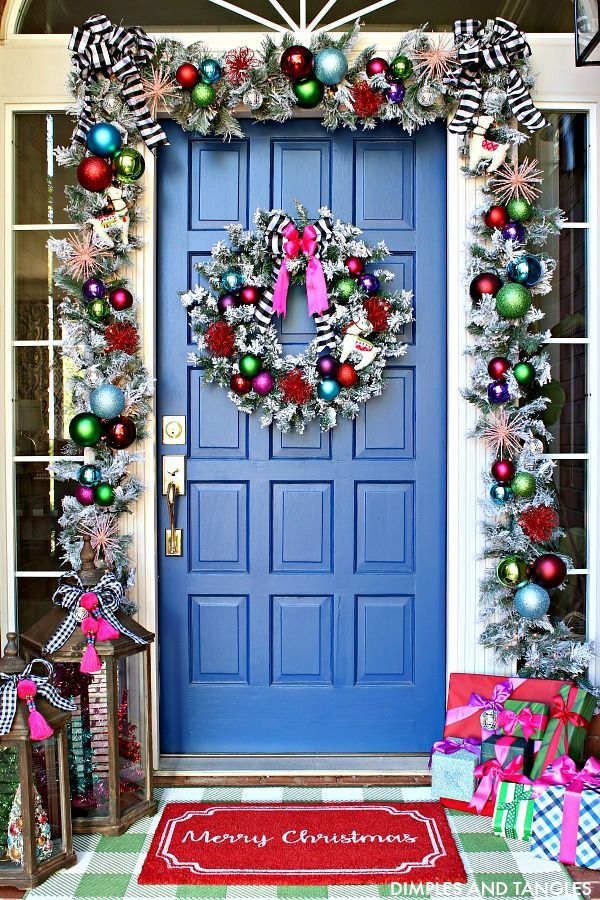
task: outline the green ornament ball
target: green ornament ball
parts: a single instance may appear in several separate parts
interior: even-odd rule
[[[344,301],[348,301],[357,288],[357,285],[355,280],[351,278],[342,278],[336,285],[336,289],[340,297]]]
[[[113,504],[115,496],[114,488],[109,483],[100,483],[94,487],[94,497],[96,504],[102,507],[109,507]]]
[[[200,108],[207,108],[211,106],[215,99],[216,95],[216,90],[211,84],[200,81],[193,88],[191,92],[191,97],[194,104]]]
[[[260,358],[252,354],[246,354],[241,357],[239,365],[240,367],[240,373],[247,378],[254,378],[259,373],[262,364]]]
[[[522,471],[518,471],[512,479],[510,485],[514,497],[518,499],[529,499],[535,495],[537,487],[537,483],[535,477],[530,472]]]
[[[500,560],[497,566],[496,575],[499,582],[504,586],[508,588],[515,588],[527,582],[527,563],[525,559],[516,555],[509,555]]]
[[[527,288],[520,284],[515,282],[511,282],[502,286],[496,295],[495,300],[496,310],[501,317],[508,319],[516,319],[521,318],[526,315],[532,304],[532,297]]]
[[[125,183],[132,183],[136,181],[143,175],[145,168],[145,163],[142,154],[133,147],[123,147],[113,158],[113,169],[118,180]]]
[[[292,89],[297,101],[297,105],[301,108],[309,109],[317,107],[322,100],[324,95],[324,86],[318,79],[313,76],[309,76],[305,78],[299,79],[293,83]]]
[[[509,201],[506,206],[507,212],[510,220],[513,221],[526,222],[531,218],[533,209],[530,203],[523,198],[516,198]]]
[[[523,388],[529,388],[534,383],[536,376],[535,370],[532,364],[528,362],[523,361],[516,364],[513,369],[513,374],[518,384]]]
[[[98,299],[91,302],[87,307],[87,311],[91,319],[95,322],[99,323],[103,322],[109,318],[111,312],[111,308],[108,302],[104,299]]]
[[[101,420],[97,416],[92,413],[79,413],[70,421],[69,428],[69,433],[71,438],[76,445],[80,447],[93,447],[99,442],[102,432]]]
[[[405,80],[412,74],[413,69],[413,65],[410,59],[402,54],[393,59],[389,66],[389,72],[393,73],[394,79]]]

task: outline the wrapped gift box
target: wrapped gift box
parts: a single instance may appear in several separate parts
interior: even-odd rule
[[[475,789],[475,780],[474,771],[480,760],[480,747],[479,742],[468,741],[464,742],[460,739],[450,739],[433,745],[431,761],[431,775],[432,781],[431,790],[433,799],[445,798],[470,802]]]
[[[495,834],[510,838],[530,841],[531,837],[534,812],[533,785],[501,780],[498,786],[497,794],[493,817],[493,829]]]
[[[533,765],[534,747],[534,742],[520,738],[501,735],[493,735],[482,742],[481,747],[481,763],[496,758],[504,768],[509,762],[517,757],[523,756],[523,774],[528,775]]]
[[[558,756],[567,755],[577,762],[582,760],[585,737],[596,707],[596,698],[586,690],[570,684],[563,684],[553,699],[548,722],[542,741],[542,745],[536,755],[531,774],[532,779],[537,779]]]
[[[518,701],[509,699],[505,702],[503,710],[499,712],[498,723],[501,734],[529,740],[538,740],[543,737],[548,721],[548,706],[543,703],[532,701]]]

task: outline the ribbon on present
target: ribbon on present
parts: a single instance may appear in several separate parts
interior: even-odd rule
[[[467,704],[447,711],[446,718],[446,725],[450,725],[470,717],[477,711],[483,712],[487,710],[494,710],[500,713],[504,707],[505,702],[519,685],[523,683],[524,679],[516,678],[509,678],[494,686],[491,697],[487,698],[476,692],[472,693]],[[491,730],[486,728],[481,724],[482,741],[496,733],[497,729]]]
[[[532,799],[532,793],[529,787],[524,783],[516,782],[513,796],[511,800],[498,801],[496,810],[501,813],[506,812],[507,816],[504,824],[504,828],[506,836],[514,839],[518,839],[517,828],[517,822],[520,803]]]
[[[531,708],[527,706],[517,712],[513,710],[504,708],[500,712],[498,718],[498,726],[505,731],[506,734],[512,735],[517,727],[520,726],[524,738],[527,740],[531,738],[534,733],[543,731],[547,717],[542,714],[534,714]]]
[[[58,709],[73,712],[76,708],[75,702],[62,698],[50,680],[53,673],[53,666],[45,659],[35,658],[19,673],[0,673],[0,735],[8,734],[12,726],[19,697],[27,703],[29,711],[29,727],[30,735],[33,740],[43,740],[53,734],[53,730],[35,707],[34,697],[39,694]],[[47,675],[33,674],[32,669],[37,663],[46,669]]]
[[[551,763],[558,757],[569,753],[572,733],[575,728],[588,728],[590,720],[572,709],[582,690],[575,685],[570,685],[565,699],[562,693],[566,688],[561,688],[561,693],[554,696],[547,727],[541,748],[534,764],[533,774],[537,776],[543,775],[547,765]]]
[[[535,783],[546,786],[565,786],[560,844],[559,861],[568,864],[574,864],[576,859],[578,827],[582,792],[587,787],[600,788],[600,762],[592,757],[587,761],[582,769],[578,770],[571,757],[564,755],[555,760]]]
[[[458,64],[453,73],[446,79],[446,83],[457,88],[459,92],[459,106],[448,128],[452,132],[464,135],[479,110],[483,94],[482,73],[496,71],[501,68],[508,68],[507,100],[517,120],[531,131],[539,130],[547,122],[533,103],[530,94],[514,64],[515,59],[529,56],[531,51],[524,34],[515,23],[497,16],[493,21],[490,29],[485,28],[479,19],[456,20],[454,24],[455,44],[457,48]]]
[[[144,95],[139,71],[139,67],[150,62],[155,52],[155,43],[140,26],[126,28],[120,25],[116,26],[103,14],[96,14],[87,19],[83,26],[74,28],[68,47],[73,55],[73,62],[85,84],[83,107],[72,137],[72,142],[85,144],[87,135],[95,120],[90,84],[98,81],[100,76],[118,79],[123,85],[123,95],[132,113],[141,136],[147,146],[154,151],[159,144],[168,144],[168,140],[163,130],[150,114]]]
[[[325,215],[312,225],[304,226],[301,236],[292,220],[284,212],[275,212],[266,229],[266,240],[271,253],[275,259],[272,285],[266,288],[256,306],[254,320],[259,331],[264,332],[270,325],[274,314],[286,315],[289,284],[287,260],[296,258],[301,252],[307,256],[306,285],[308,312],[315,320],[318,351],[324,350],[333,340],[334,335],[330,319],[330,309],[325,278],[320,258],[332,234],[331,221]]]
[[[434,743],[429,758],[428,767],[431,768],[433,754],[436,752],[446,755],[450,755],[462,750],[468,751],[479,758],[481,751],[481,741],[470,738],[463,739],[445,739]]]
[[[469,805],[470,808],[474,808],[480,814],[487,803],[490,799],[495,799],[497,784],[502,772],[507,776],[515,776],[522,773],[524,757],[520,755],[512,759],[504,769],[498,758],[489,760],[474,769],[474,777],[481,779],[480,783]]]

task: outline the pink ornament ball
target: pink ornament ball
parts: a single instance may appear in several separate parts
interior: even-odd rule
[[[267,371],[261,371],[252,379],[252,387],[255,392],[261,396],[265,396],[269,394],[274,387],[275,381],[271,373]]]
[[[78,484],[75,490],[75,497],[79,503],[85,506],[93,505],[95,501],[95,497],[93,488],[85,485]]]
[[[349,256],[345,261],[345,265],[350,275],[357,278],[363,273],[365,265],[363,260],[358,257],[354,256]]]
[[[366,64],[366,74],[370,77],[380,74],[384,74],[389,70],[389,65],[387,61],[380,57],[374,57]]]

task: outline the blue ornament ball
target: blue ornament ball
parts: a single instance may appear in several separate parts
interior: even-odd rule
[[[319,383],[317,391],[319,398],[328,401],[335,399],[340,394],[340,385],[334,379],[327,379]]]
[[[87,464],[80,467],[78,474],[78,480],[81,485],[89,487],[92,487],[98,484],[101,480],[101,470],[97,465]]]
[[[502,404],[508,402],[510,399],[510,393],[507,385],[505,381],[496,380],[492,382],[488,385],[487,392],[488,400],[493,404]]]
[[[222,68],[220,64],[217,60],[211,58],[207,58],[200,63],[198,70],[202,81],[208,84],[212,84],[218,81],[222,75]]]
[[[507,273],[510,280],[521,284],[527,287],[531,287],[538,283],[544,274],[544,269],[542,261],[537,257],[531,254],[525,254],[511,261],[507,266]]]
[[[92,126],[87,134],[86,141],[88,150],[95,156],[104,157],[111,157],[122,147],[122,138],[118,129],[113,125],[106,123],[97,123]]]
[[[111,419],[117,417],[123,412],[125,405],[125,397],[121,389],[111,384],[102,384],[93,390],[90,396],[90,406],[93,413],[101,419]]]
[[[317,52],[314,58],[314,76],[321,82],[326,85],[335,85],[340,83],[344,78],[348,70],[348,62],[344,53],[340,50],[336,48],[330,47]]]
[[[544,616],[548,611],[550,604],[550,595],[544,588],[534,583],[529,583],[518,589],[515,594],[514,600],[516,609],[520,616],[527,619],[538,619]]]
[[[238,272],[234,270],[226,270],[221,276],[221,285],[225,291],[233,293],[239,290],[244,284],[243,276]]]
[[[502,505],[510,501],[513,495],[510,485],[494,482],[490,488],[490,498],[495,505]]]

